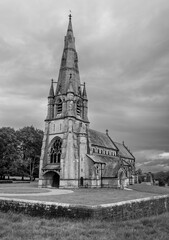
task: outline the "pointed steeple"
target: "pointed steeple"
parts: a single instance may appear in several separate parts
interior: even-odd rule
[[[51,81],[51,86],[49,92],[48,98],[54,98],[54,93],[53,82],[53,78]]]
[[[72,86],[75,94],[78,95],[79,91],[80,83],[80,79],[78,65],[78,57],[75,46],[75,38],[73,34],[72,21],[72,17],[70,13],[69,17],[69,21],[67,31],[64,42],[64,47],[61,62],[58,80],[56,91],[56,95],[58,95],[59,91],[62,94],[66,94],[68,90],[69,86],[69,81],[70,75],[71,73],[73,77],[72,82]]]
[[[87,99],[87,94],[85,85],[85,81],[84,83],[83,94],[82,95],[84,99]]]
[[[71,20],[72,16],[73,15],[69,14],[69,21],[67,33],[68,31],[72,31],[73,32],[72,24]]]

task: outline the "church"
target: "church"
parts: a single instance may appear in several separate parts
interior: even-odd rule
[[[48,101],[47,116],[45,120],[45,129],[41,153],[39,175],[39,187],[70,188],[81,188],[86,187],[90,188],[95,187],[99,188],[102,187],[123,188],[128,185],[134,183],[135,179],[135,158],[128,148],[122,143],[115,142],[109,135],[108,130],[104,133],[91,129],[88,117],[88,98],[85,83],[80,83],[80,76],[78,66],[78,57],[75,46],[75,39],[72,26],[72,17],[70,14],[67,32],[64,41],[64,46],[59,73],[58,80],[56,83],[52,80],[49,92]]]

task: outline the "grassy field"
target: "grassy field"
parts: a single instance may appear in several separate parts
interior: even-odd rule
[[[117,222],[92,220],[71,220],[59,218],[50,220],[41,218],[33,218],[24,215],[11,213],[0,213],[0,239],[3,240],[169,240],[169,213],[164,214],[159,216],[147,218],[143,218],[139,220],[121,222]]]
[[[143,184],[138,184],[130,186],[133,190],[120,190],[108,188],[108,189],[103,188],[101,189],[73,189],[72,193],[61,195],[51,195],[50,194],[49,189],[38,189],[37,182],[34,182],[30,184],[0,184],[0,194],[7,193],[24,193],[29,195],[23,196],[8,196],[8,198],[13,198],[33,200],[44,201],[63,203],[75,204],[86,205],[96,205],[105,204],[134,199],[136,199],[154,196],[161,194],[169,194],[169,188],[165,188],[156,186],[151,186]],[[48,192],[49,195],[43,196],[37,194],[42,192]],[[37,193],[36,197],[30,193]]]
[[[0,184],[0,193],[2,197],[4,193],[25,193],[29,195],[23,196],[8,196],[8,198],[15,198],[33,200],[43,201],[69,203],[69,204],[92,205],[96,205],[105,204],[134,199],[136,199],[154,196],[160,194],[165,194],[169,193],[169,188],[154,187],[150,186],[145,186],[141,184],[132,186],[131,187],[136,189],[130,190],[120,190],[108,188],[108,189],[103,188],[101,189],[73,189],[72,193],[61,195],[50,195],[49,191],[49,195],[43,196],[38,195],[38,193],[43,192],[48,192],[50,189],[38,189],[36,181],[30,184]],[[31,195],[31,193],[37,193],[37,195]]]
[[[4,184],[0,184],[0,194],[6,193],[19,194],[38,193],[45,192],[49,192],[49,190],[44,188],[43,189],[39,189],[37,185],[37,182],[33,182],[31,183],[20,183]]]
[[[158,194],[169,194],[169,187],[161,187],[152,185],[148,185],[144,183],[140,184],[138,184],[130,185],[130,189],[141,192],[155,193]]]
[[[60,218],[54,219],[50,219],[26,216],[28,215],[17,214],[9,212],[5,213],[0,212],[0,239],[3,240],[60,240],[132,240],[169,240],[169,213],[154,217],[144,218],[138,220],[119,222],[92,219],[88,220],[77,220]],[[131,186],[132,190],[99,189],[74,189],[73,193],[62,195],[54,195],[42,196],[38,196],[38,193],[49,191],[48,189],[37,189],[37,183],[33,183],[29,184],[0,184],[0,193],[28,193],[28,196],[22,196],[17,198],[33,199],[34,200],[60,202],[87,205],[96,205],[117,202],[126,200],[146,197],[164,194],[169,194],[169,188],[163,188],[155,186],[149,186],[141,184]],[[37,193],[37,196],[31,196],[31,193]]]

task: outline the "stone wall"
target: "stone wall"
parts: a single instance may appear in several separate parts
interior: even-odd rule
[[[165,195],[161,196],[157,196],[149,198],[140,199],[127,201],[111,204],[107,204],[96,206],[86,206],[67,204],[46,202],[26,200],[10,199],[0,197],[0,211],[6,212],[10,211],[27,214],[31,216],[39,216],[49,218],[65,217],[74,218],[80,218],[84,219],[89,218],[105,219],[117,221],[133,219],[137,219],[143,217],[147,217],[161,214],[165,212],[169,211],[169,195]]]

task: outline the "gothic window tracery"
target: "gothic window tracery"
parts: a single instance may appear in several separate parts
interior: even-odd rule
[[[53,144],[50,151],[50,163],[60,163],[61,155],[61,150],[62,142],[60,138],[57,138]]]

